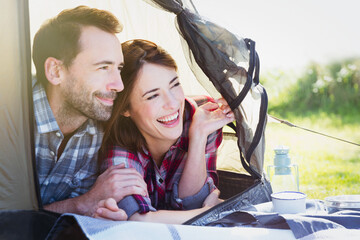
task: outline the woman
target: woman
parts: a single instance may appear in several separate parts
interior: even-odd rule
[[[107,124],[101,151],[102,159],[100,163],[102,170],[114,165],[123,164],[127,167],[135,168],[143,177],[148,186],[149,197],[137,195],[129,196],[119,202],[118,206],[125,211],[130,220],[149,221],[180,223],[205,210],[202,206],[215,198],[210,195],[216,188],[217,181],[216,168],[216,151],[222,140],[221,127],[234,120],[234,115],[224,100],[210,101],[196,108],[195,102],[185,98],[177,73],[177,67],[175,62],[167,52],[152,42],[144,40],[132,40],[122,43],[125,65],[121,72],[124,85],[124,91],[120,92],[116,100],[112,116]],[[113,200],[109,199],[99,203],[98,216],[104,216],[104,211],[119,211]],[[182,213],[167,210],[189,210]]]

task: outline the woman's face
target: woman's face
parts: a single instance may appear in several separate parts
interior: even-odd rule
[[[148,145],[164,142],[168,142],[172,144],[178,139],[182,132],[183,128],[183,118],[185,99],[183,90],[181,86],[175,69],[151,63],[145,63],[139,72],[132,92],[130,96],[130,109],[123,114],[132,119],[144,137]]]

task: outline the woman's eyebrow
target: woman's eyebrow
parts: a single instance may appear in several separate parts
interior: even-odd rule
[[[142,96],[143,97],[147,94],[154,92],[159,90],[159,88],[155,88],[153,89],[152,89],[144,93]],[[179,76],[175,76],[169,83],[169,85],[170,85],[179,78],[177,77]]]
[[[175,76],[169,83],[170,86],[174,81],[178,79],[178,76]]]
[[[151,93],[152,92],[158,91],[160,89],[158,88],[154,88],[156,89],[152,89],[144,93],[142,96],[143,97],[147,94]]]

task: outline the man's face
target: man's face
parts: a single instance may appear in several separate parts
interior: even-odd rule
[[[116,93],[123,90],[123,83],[120,74],[123,64],[123,56],[120,42],[114,34],[108,33],[92,26],[83,27],[79,41],[80,47],[80,51],[66,71],[65,71],[63,80],[60,85],[62,94],[64,101],[64,109],[70,114],[76,114],[97,120],[104,121],[108,120],[112,112],[113,102],[116,97]]]

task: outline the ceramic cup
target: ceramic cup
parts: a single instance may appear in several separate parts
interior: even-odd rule
[[[306,194],[300,192],[290,191],[281,191],[283,192],[278,192],[271,194],[273,206],[273,211],[278,213],[281,214],[290,214],[305,213],[306,211]]]

